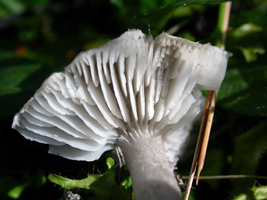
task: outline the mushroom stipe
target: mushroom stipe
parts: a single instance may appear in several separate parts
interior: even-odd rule
[[[200,90],[218,90],[225,75],[228,58],[230,54],[208,44],[203,45],[162,33],[153,40],[151,35],[146,36],[139,30],[130,30],[103,46],[79,54],[72,63],[65,68],[64,72],[55,73],[50,76],[23,108],[14,118],[12,127],[18,131],[27,139],[50,145],[48,152],[73,160],[95,161],[105,152],[112,149],[116,146],[120,147],[132,179],[135,199],[140,200],[181,199],[181,193],[173,171],[179,156],[181,155],[195,117],[200,113],[204,98]]]

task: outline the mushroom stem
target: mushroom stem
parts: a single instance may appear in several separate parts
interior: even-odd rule
[[[161,136],[152,136],[144,135],[143,137],[139,138],[130,139],[129,143],[124,142],[120,142],[117,144],[121,147],[126,163],[127,167],[130,172],[133,184],[134,195],[136,200],[140,200],[144,199],[149,200],[178,200],[182,199],[181,192],[176,179],[173,172],[173,167],[168,160],[163,145]]]

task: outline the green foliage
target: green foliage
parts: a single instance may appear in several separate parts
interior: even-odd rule
[[[258,34],[256,33],[261,33],[263,30],[263,28],[254,24],[250,23],[246,23],[236,28],[233,32],[229,34],[229,41],[232,41],[232,45],[233,47],[238,49],[242,52],[244,57],[247,62],[252,62],[257,60],[257,54],[264,54],[265,52],[264,48],[262,47],[258,47],[260,46],[259,44],[247,43],[251,36],[256,35]]]
[[[3,177],[0,178],[0,195],[3,195],[8,197],[12,199],[19,199],[26,188],[31,186],[35,188],[36,189],[38,189],[46,184],[46,177],[45,177],[43,172],[42,171],[38,171],[36,174],[31,177],[27,177],[28,180],[22,181],[17,181],[12,177],[9,176]]]
[[[62,188],[69,189],[79,188],[84,189],[90,189],[90,185],[96,180],[102,176],[100,175],[89,174],[87,178],[80,180],[70,179],[54,174],[50,174],[48,177],[49,180],[54,183],[61,186]]]
[[[125,178],[121,183],[122,186],[126,189],[128,189],[132,187],[132,181],[130,176],[129,176]]]
[[[24,189],[28,186],[28,183],[24,183],[26,184],[16,186],[10,190],[9,191],[7,194],[7,196],[13,199],[18,199],[22,193]]]
[[[60,176],[59,175],[51,174],[48,177],[49,180],[54,183],[61,186],[62,188],[69,189],[73,189],[77,188],[82,189],[89,189],[93,191],[94,191],[96,197],[100,200],[116,200],[120,199],[121,200],[125,200],[129,199],[129,195],[127,191],[126,191],[124,187],[117,185],[114,178],[115,178],[114,160],[110,157],[106,159],[106,163],[108,167],[108,171],[101,175],[88,174],[86,179],[79,180],[71,179]]]
[[[113,159],[110,157],[108,159],[107,157],[106,163],[108,167],[108,169],[111,169],[114,165],[115,164]]]
[[[52,174],[48,176],[50,180],[64,188],[72,189],[81,188],[78,192],[85,199],[129,199],[132,194],[132,182],[128,172],[114,166],[114,161],[110,158],[91,163],[69,161],[48,155],[46,147],[28,142],[10,129],[13,116],[34,93],[51,73],[62,70],[79,52],[102,45],[129,29],[136,28],[140,29],[145,33],[150,33],[155,36],[162,32],[167,31],[174,35],[202,43],[218,44],[221,39],[219,32],[223,20],[218,14],[219,8],[218,4],[226,0],[123,0],[93,1],[81,0],[77,1],[23,0],[0,0],[0,109],[0,146],[3,157],[0,170],[0,199],[12,198],[25,200],[30,197],[44,199],[54,199],[58,196],[62,196],[62,190],[54,189],[53,184],[47,183],[45,174],[62,172],[69,177],[74,176],[82,179],[75,180]],[[225,79],[218,94],[217,104],[206,161],[202,175],[246,174],[267,176],[266,130],[267,102],[267,63],[266,59],[267,37],[267,1],[255,0],[244,0],[237,2],[233,2],[226,42],[226,50],[234,54],[230,59]],[[216,197],[216,199],[230,199],[239,194],[243,194],[239,198],[261,199],[254,194],[266,194],[266,186],[254,188],[255,179],[241,180],[216,180],[200,181],[199,185],[193,189],[190,199],[200,200],[209,197]],[[194,143],[183,158],[179,160],[178,173],[184,175],[188,175],[191,165]],[[106,173],[100,175],[89,174],[84,180],[80,169],[92,170],[94,165]],[[266,181],[256,180],[261,185],[266,185]],[[44,170],[38,175],[33,174],[40,169]],[[31,176],[24,173],[33,170]],[[39,163],[34,162],[39,159]]]
[[[141,5],[143,9],[142,11],[145,13],[149,13],[149,12],[157,10],[156,12],[163,11],[163,10],[175,8],[181,6],[185,6],[193,4],[217,4],[228,1],[226,0],[175,0],[177,1],[173,0],[155,1],[151,1],[141,0]],[[234,1],[236,0],[232,0]],[[158,9],[159,8],[161,9]]]
[[[219,92],[218,97],[218,103],[225,108],[233,110],[233,111],[249,115],[256,115],[267,116],[267,95],[266,97],[267,89],[267,74],[266,69],[267,65],[265,66],[255,66],[252,68],[233,68],[228,70],[224,81]]]
[[[111,168],[100,178],[96,180],[96,181],[92,183],[91,188],[94,192],[97,198],[97,199],[102,200],[108,200],[106,199],[113,200],[119,200],[117,199],[124,200],[128,200],[130,199],[130,195],[129,194],[124,188],[125,187],[119,186],[117,185],[114,178],[115,177],[115,173],[114,169]]]
[[[239,47],[243,54],[247,62],[252,62],[257,60],[257,54],[264,54],[265,52],[266,51],[262,48],[247,48]]]
[[[248,24],[244,24],[234,30],[231,35],[237,39],[239,39],[250,35],[253,34],[260,32],[263,30],[262,27],[255,25],[251,23],[246,23]]]
[[[23,4],[16,0],[1,0],[0,3],[0,17],[5,17],[11,14],[20,14],[24,12],[25,10],[25,6],[24,8]]]
[[[8,95],[13,94],[19,93],[22,91],[19,85],[35,72],[41,68],[40,64],[28,63],[23,62],[23,60],[16,57],[16,56],[12,56],[8,59],[12,59],[13,64],[7,65],[4,67],[0,68],[0,96]],[[11,74],[13,75],[11,77],[10,73]],[[2,62],[0,61],[0,63],[4,63]]]
[[[266,136],[267,123],[264,122],[252,128],[248,131],[234,138],[234,148],[232,156],[232,161],[231,174],[244,174],[255,175],[258,165],[262,157],[267,151],[267,134]],[[237,193],[252,185],[254,181],[253,179],[244,181],[240,180],[232,180],[233,184],[232,190]]]
[[[256,200],[263,200],[267,199],[267,186],[263,186],[259,187],[255,187],[247,191],[246,194],[241,194],[235,198],[233,199],[236,200],[245,200],[249,199]]]

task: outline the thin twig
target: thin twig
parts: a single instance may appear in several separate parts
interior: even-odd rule
[[[197,174],[196,185],[198,185],[199,177],[202,170],[203,169],[206,155],[208,143],[209,142],[210,132],[212,125],[214,115],[216,98],[217,94],[217,91],[209,91],[211,94],[211,98],[206,100],[210,101],[210,105],[208,109],[208,114],[206,122],[205,130],[203,139],[202,143],[201,150],[199,157]]]
[[[214,113],[216,99],[217,91],[208,91],[208,93],[204,110],[201,125],[197,143],[193,160],[192,164],[189,178],[184,198],[184,200],[188,200],[192,186],[197,166],[197,159],[199,164],[197,179],[196,178],[196,183],[198,183],[200,173],[203,168],[209,139]],[[231,6],[231,2],[226,2],[225,5],[222,22],[223,23],[219,25],[221,30],[220,30],[222,34],[222,41],[220,47],[223,51],[225,48],[225,42],[227,31]],[[201,148],[201,153],[200,151]]]
[[[266,176],[262,176],[248,175],[222,175],[218,176],[200,176],[199,179],[202,180],[206,180],[223,179],[251,179],[249,178],[254,179],[267,179],[267,177]],[[182,176],[181,179],[188,179],[191,177],[189,176]],[[198,177],[196,176],[193,178],[195,179]]]
[[[199,133],[197,142],[197,146],[196,146],[193,160],[192,164],[189,178],[185,194],[184,199],[187,200],[189,197],[191,189],[195,174],[197,166],[197,162],[199,158],[199,153],[201,148],[201,144],[203,137],[206,123],[208,114],[208,109],[210,106],[210,104],[211,92],[208,92],[207,97],[207,98],[204,109],[202,119]]]
[[[217,91],[212,91],[212,95],[209,109],[206,126],[205,128],[205,132],[202,145],[200,154],[199,158],[198,167],[197,177],[199,177],[202,170],[203,169],[206,155],[209,138],[213,120],[214,116],[215,107],[216,103]],[[226,4],[225,2],[225,7],[223,15],[223,20],[221,29],[222,37],[222,41],[220,47],[223,50],[225,50],[225,43],[227,32],[229,19],[231,7],[231,2],[227,2]],[[197,178],[196,181],[196,186],[198,183],[198,179],[200,178]]]

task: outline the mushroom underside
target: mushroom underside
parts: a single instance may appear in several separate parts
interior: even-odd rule
[[[129,30],[118,38],[101,47],[84,52],[78,55],[72,63],[66,67],[64,72],[54,73],[48,78],[30,100],[26,103],[21,111],[15,116],[12,127],[17,130],[27,139],[50,145],[49,152],[70,159],[92,161],[98,159],[105,151],[113,149],[116,144],[121,147],[131,174],[138,178],[134,179],[134,190],[138,198],[143,195],[150,195],[136,189],[139,184],[147,185],[147,181],[151,181],[150,186],[154,188],[165,188],[153,183],[164,183],[163,176],[167,178],[171,186],[164,189],[163,198],[165,194],[181,195],[173,174],[173,166],[181,153],[194,119],[200,112],[203,99],[201,92],[202,89],[218,90],[224,77],[229,53],[207,44],[203,45],[162,33],[153,40],[152,36],[147,36],[138,30]],[[166,170],[155,182],[153,177],[158,170],[157,166]],[[157,158],[162,161],[160,165],[148,164],[146,160],[152,159],[152,163],[156,162]],[[137,171],[147,171],[147,169],[153,172],[149,175],[139,175]],[[141,142],[151,149],[141,148],[137,141]],[[136,160],[140,160],[133,164]]]

